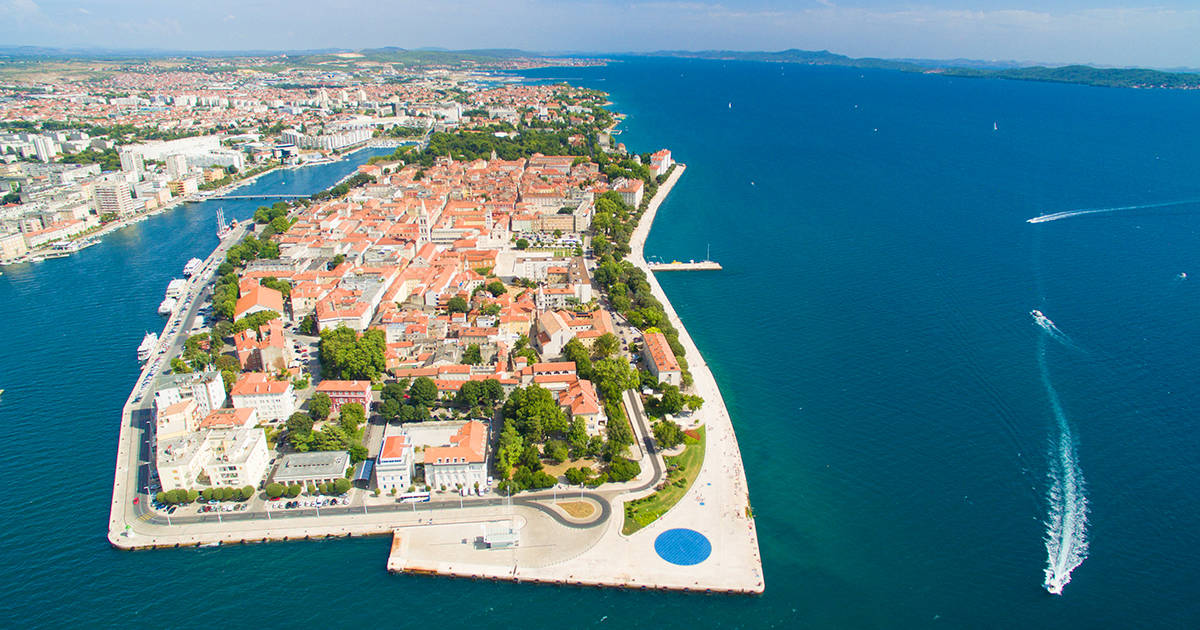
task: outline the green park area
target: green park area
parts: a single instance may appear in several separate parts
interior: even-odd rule
[[[667,467],[667,478],[655,493],[645,497],[625,503],[625,516],[622,534],[630,535],[648,525],[669,511],[674,505],[680,501],[694,482],[703,464],[706,444],[705,427],[701,426],[694,432],[689,431],[685,441],[685,449],[680,455],[664,457]]]

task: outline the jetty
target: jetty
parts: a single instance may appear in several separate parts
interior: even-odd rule
[[[670,263],[656,262],[648,262],[647,265],[651,271],[691,271],[714,270],[721,270],[722,266],[718,262],[708,260],[702,261],[692,261],[686,262],[674,261]]]

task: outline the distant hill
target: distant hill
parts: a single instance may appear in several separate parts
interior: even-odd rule
[[[1055,82],[1107,87],[1186,89],[1200,89],[1200,73],[1191,71],[1174,71],[1137,68],[1100,68],[1084,65],[1053,66],[1029,65],[1014,61],[985,61],[966,59],[948,60],[857,58],[830,52],[788,49],[780,51],[746,51],[712,50],[697,51],[663,50],[646,53],[627,53],[623,56],[640,56],[749,61],[837,66],[942,74],[949,76]],[[586,52],[556,53],[534,52],[512,49],[447,50],[436,48],[405,49],[396,46],[352,51],[348,49],[329,49],[294,51],[181,51],[21,46],[0,46],[0,57],[28,63],[48,60],[89,59],[129,60],[170,57],[223,57],[287,55],[287,65],[325,64],[336,63],[350,65],[356,60],[390,63],[416,68],[430,66],[467,66],[508,61],[520,58],[534,59],[544,57],[589,57],[612,56]],[[362,56],[348,57],[347,52]]]
[[[897,60],[873,58],[854,58],[826,51],[810,51],[790,49],[776,52],[718,51],[657,51],[645,55],[722,60],[737,60],[897,70],[908,72],[935,73],[952,76],[1054,82],[1106,87],[1189,89],[1200,89],[1200,72],[1173,72],[1136,68],[1099,68],[1083,65],[1074,65],[1057,67],[1037,66],[1022,66],[1016,62],[988,62],[963,59],[945,60]]]

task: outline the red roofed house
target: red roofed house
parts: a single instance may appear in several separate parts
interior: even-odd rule
[[[577,380],[559,394],[558,401],[572,420],[577,417],[583,418],[588,435],[603,435],[606,424],[606,419],[596,391],[590,380]]]
[[[223,408],[211,412],[200,423],[200,429],[234,429],[246,427],[251,428],[257,423],[258,417],[257,409],[252,408]]]
[[[487,426],[476,419],[466,423],[451,439],[451,446],[439,447],[429,447],[424,450],[424,462],[427,484],[434,487],[444,486],[448,488],[485,486],[487,477]]]
[[[337,414],[343,404],[350,403],[359,403],[365,411],[369,413],[371,400],[371,382],[364,380],[323,380],[316,386],[316,391],[326,393],[332,401],[332,413]]]
[[[256,312],[272,310],[284,316],[284,310],[283,297],[280,291],[260,285],[257,281],[243,283],[241,291],[241,297],[237,300],[235,308],[235,319],[240,319],[245,316]]]
[[[234,334],[234,343],[238,360],[243,369],[255,371],[260,370],[276,371],[287,369],[290,358],[290,348],[285,340],[282,322],[278,319],[273,319],[256,330],[248,329]]]
[[[661,382],[665,382],[679,387],[682,380],[682,372],[679,364],[665,336],[661,333],[652,332],[644,334],[643,353],[649,371]]]
[[[414,450],[413,443],[409,441],[405,434],[388,436],[384,440],[376,464],[376,476],[377,486],[384,491],[395,489],[400,492],[405,491],[412,483],[412,476],[414,468]]]
[[[267,374],[258,372],[248,372],[241,375],[230,392],[234,407],[256,409],[260,418],[265,421],[286,420],[295,410],[295,395],[291,381],[279,381],[269,379]]]

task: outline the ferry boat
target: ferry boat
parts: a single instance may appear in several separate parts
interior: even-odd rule
[[[196,258],[191,258],[185,265],[183,269],[183,275],[189,277],[196,273],[200,269],[203,264],[203,260]]]
[[[158,341],[158,337],[156,333],[152,332],[147,332],[138,348],[138,360],[143,363],[149,359],[157,345]]]
[[[174,310],[177,304],[177,300],[173,297],[166,297],[160,304],[158,308],[158,313],[161,315],[170,315]]]
[[[170,298],[176,298],[182,295],[187,285],[187,279],[172,279],[169,283],[166,292],[165,297]]]

